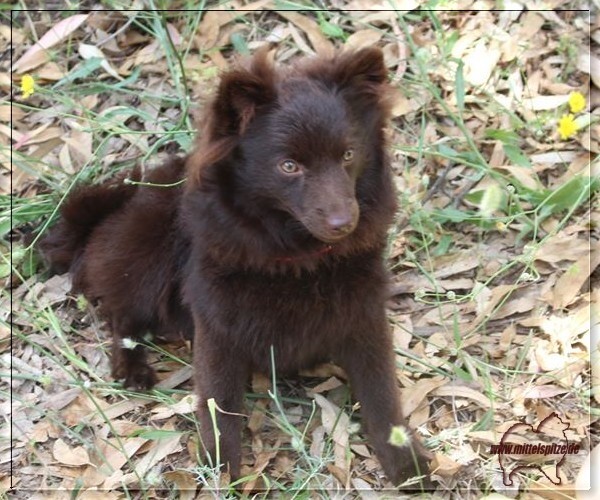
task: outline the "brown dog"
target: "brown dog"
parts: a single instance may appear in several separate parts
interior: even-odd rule
[[[76,289],[99,301],[114,334],[113,375],[136,387],[151,387],[156,377],[144,358],[143,346],[123,345],[123,338],[141,339],[148,332],[159,336],[194,335],[194,367],[203,445],[213,458],[216,446],[207,400],[212,398],[223,412],[216,416],[221,435],[220,456],[234,478],[240,474],[242,409],[245,384],[253,371],[270,373],[272,352],[277,372],[285,375],[330,359],[345,369],[362,412],[370,440],[389,478],[396,483],[427,472],[427,453],[413,436],[405,447],[389,444],[392,426],[406,426],[399,403],[393,348],[384,307],[387,277],[382,255],[396,205],[383,130],[388,118],[386,71],[380,50],[367,49],[299,63],[286,71],[275,69],[264,51],[255,56],[249,67],[235,69],[223,75],[218,91],[205,116],[204,129],[193,152],[185,160],[175,160],[148,174],[148,182],[170,184],[187,176],[185,187],[101,186],[79,188],[63,205],[61,221],[42,242],[45,256],[58,270],[71,269]]]

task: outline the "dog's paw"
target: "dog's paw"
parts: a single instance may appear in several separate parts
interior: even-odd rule
[[[123,375],[124,380],[123,384],[125,388],[129,388],[142,391],[151,389],[158,381],[154,371],[149,365],[142,365],[133,370],[129,370]]]
[[[432,457],[428,451],[419,449],[412,448],[408,446],[399,447],[395,446],[390,446],[380,459],[384,470],[388,479],[394,484],[401,487],[402,490],[416,490],[423,491],[432,489],[433,485],[429,477],[429,461]]]

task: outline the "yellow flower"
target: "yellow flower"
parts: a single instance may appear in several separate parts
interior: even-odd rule
[[[28,74],[24,74],[22,78],[21,83],[21,89],[24,99],[28,98],[28,97],[34,93],[35,87],[35,82],[32,76]]]
[[[584,95],[580,92],[572,92],[569,97],[568,104],[569,102],[570,109],[572,113],[577,113],[583,110],[586,105],[586,101]]]
[[[571,114],[565,115],[559,120],[558,132],[559,131],[562,140],[565,140],[575,134],[578,129],[577,125],[574,120],[574,116]]]

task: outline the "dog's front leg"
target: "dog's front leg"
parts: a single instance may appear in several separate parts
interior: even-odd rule
[[[197,414],[200,422],[201,439],[205,450],[212,460],[213,465],[220,463],[233,479],[237,479],[240,474],[242,417],[240,415],[243,405],[244,388],[248,377],[248,365],[244,359],[238,359],[232,352],[232,347],[219,345],[214,339],[219,339],[218,333],[207,331],[196,323],[194,346],[195,387],[198,398]],[[213,398],[216,404],[215,419],[210,414],[208,403]]]
[[[370,441],[387,476],[395,484],[400,484],[414,476],[428,475],[428,459],[430,455],[410,430],[402,413],[396,379],[393,346],[384,314],[367,329],[364,329],[349,337],[339,355],[337,361],[348,374],[351,387],[355,397],[361,403],[361,412]],[[391,444],[390,438],[394,427],[405,433],[407,440],[403,445]]]

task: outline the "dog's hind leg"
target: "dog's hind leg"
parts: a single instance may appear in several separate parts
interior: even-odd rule
[[[111,365],[113,378],[117,379],[124,379],[123,383],[124,387],[139,390],[144,390],[152,388],[157,383],[157,378],[155,372],[149,365],[147,359],[147,348],[142,342],[143,338],[140,332],[144,331],[140,326],[130,319],[125,319],[115,320],[111,321],[112,327],[113,339]]]

